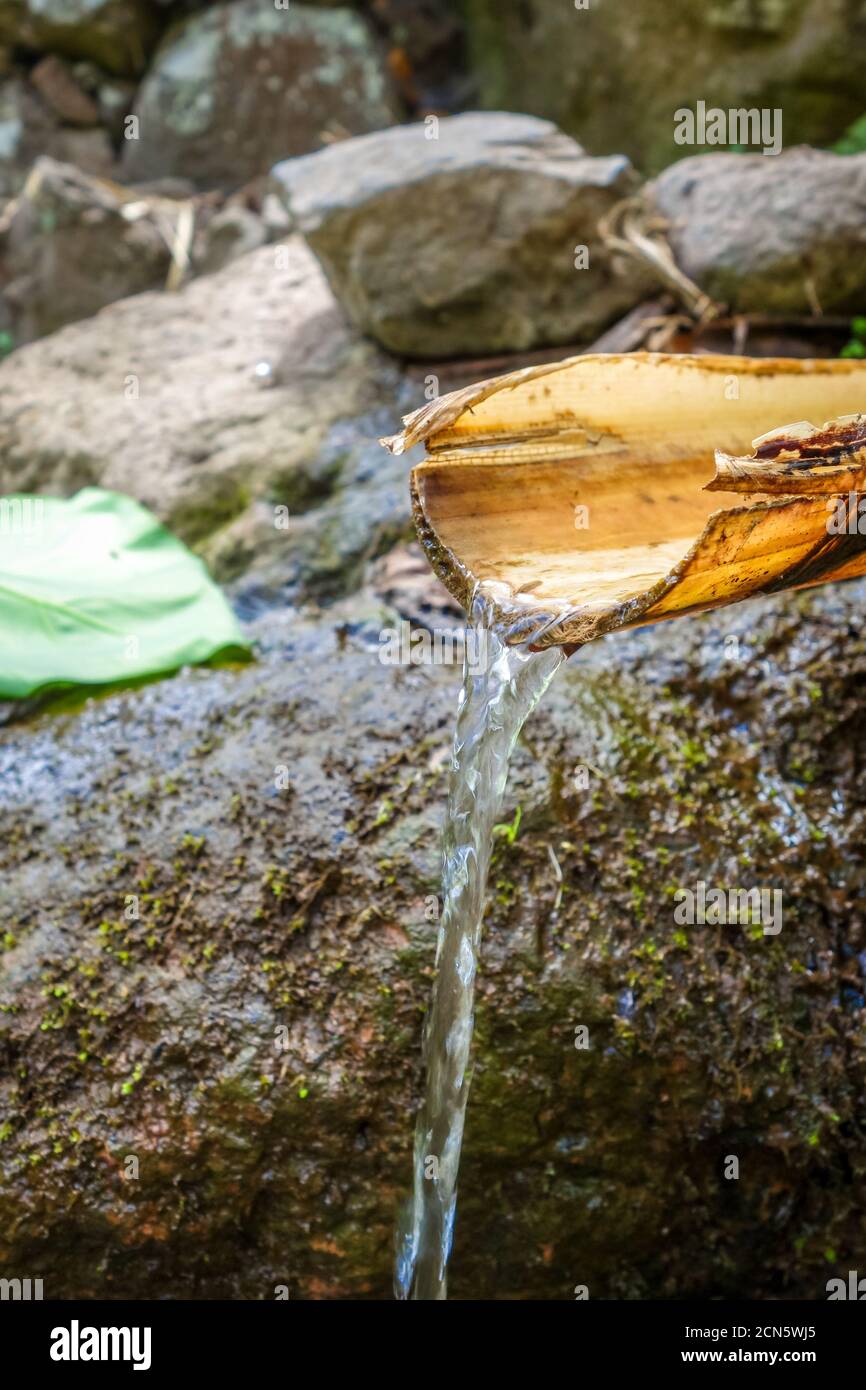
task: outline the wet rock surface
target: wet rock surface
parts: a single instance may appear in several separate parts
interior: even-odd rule
[[[395,1207],[409,1184],[411,1117],[420,1093],[420,1032],[433,962],[439,838],[458,675],[454,668],[383,666],[378,633],[400,613],[364,596],[342,601],[319,621],[272,607],[250,627],[260,646],[254,665],[193,673],[8,726],[0,739],[0,908],[4,943],[0,1027],[3,1053],[0,1212],[2,1271],[44,1277],[46,1295],[272,1298],[277,1284],[302,1297],[388,1297]],[[617,637],[572,659],[523,733],[502,815],[523,811],[518,837],[496,842],[478,1002],[476,1068],[469,1109],[451,1286],[453,1297],[571,1298],[579,1282],[595,1297],[823,1297],[826,1278],[858,1263],[863,1239],[864,774],[861,756],[866,660],[861,621],[864,587],[857,583]],[[783,890],[784,928],[675,926],[672,891],[696,882]],[[739,1156],[740,1179],[725,1181],[727,1156]],[[575,1049],[576,1026],[589,1028],[589,1050]]]
[[[781,314],[860,313],[866,300],[866,154],[844,156],[806,148],[787,150],[779,156],[711,154],[686,159],[668,168],[646,189],[669,224],[667,234],[679,267],[710,295],[737,310]]]
[[[638,184],[624,157],[593,158],[549,123],[506,113],[472,114],[396,128],[277,165],[272,176],[296,228],[302,232],[321,261],[336,295],[355,324],[392,352],[432,359],[471,353],[526,350],[538,345],[590,339],[648,294],[653,282],[630,265],[614,263],[598,231],[598,220]]]

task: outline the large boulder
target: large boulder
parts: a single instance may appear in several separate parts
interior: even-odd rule
[[[234,1298],[390,1296],[395,1211],[409,1184],[412,1123],[421,1088],[420,1037],[435,953],[439,848],[458,676],[454,667],[390,667],[378,661],[380,631],[399,616],[358,598],[314,624],[276,607],[250,628],[260,654],[246,669],[204,670],[9,727],[0,736],[0,1051],[0,1274],[44,1278],[45,1297]],[[578,654],[554,683],[519,744],[502,819],[523,808],[518,837],[497,840],[479,982],[476,1041],[450,1287],[455,1298],[572,1298],[579,1283],[595,1298],[824,1298],[827,1278],[862,1266],[866,1120],[864,770],[863,583],[621,635]],[[783,930],[676,925],[672,894],[695,881],[783,892]]]
[[[336,294],[355,324],[392,352],[426,358],[515,350],[591,339],[614,318],[630,309],[648,290],[647,280],[631,265],[615,264],[599,233],[598,219],[636,186],[636,179],[625,157],[592,158],[550,123],[521,115],[473,113],[394,128],[277,165],[273,176],[291,217],[321,261]]]
[[[652,0],[585,0],[580,6],[568,0],[534,0],[530,3],[502,5],[501,0],[463,0],[473,67],[479,79],[481,105],[494,109],[508,107],[552,119],[596,154],[624,151],[642,171],[653,174],[684,153],[674,139],[674,112],[704,100],[708,106],[783,109],[785,145],[803,142],[827,145],[864,111],[862,72],[866,57],[866,29],[856,5],[829,6],[825,0]]]
[[[188,176],[203,186],[237,186],[266,171],[275,160],[319,148],[326,141],[377,129],[399,118],[384,65],[373,36],[363,18],[344,8],[314,8],[294,3],[283,9],[254,0],[240,0],[228,5],[216,5],[179,23],[165,38],[138,93],[134,110],[139,122],[138,136],[125,141],[122,166],[125,178],[135,181],[167,175]]]
[[[117,75],[140,74],[159,34],[163,22],[160,7],[151,0],[0,0],[0,42],[18,50],[43,51],[93,61],[106,71]]]
[[[866,154],[845,156],[799,147],[775,157],[718,153],[692,157],[666,169],[647,189],[669,225],[667,234],[679,266],[711,296],[739,311],[808,314],[818,307],[826,313],[862,313],[866,310]]]

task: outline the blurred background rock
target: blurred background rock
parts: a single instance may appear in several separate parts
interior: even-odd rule
[[[504,7],[487,0],[358,0],[354,5],[270,0],[234,0],[230,4],[162,3],[156,0],[1,0],[0,19],[0,196],[16,197],[40,155],[150,193],[194,200],[196,225],[171,229],[172,208],[161,207],[161,231],[131,230],[104,205],[118,194],[93,192],[93,208],[87,208],[83,180],[55,174],[50,183],[77,184],[76,206],[45,191],[44,167],[37,180],[39,207],[26,219],[28,241],[60,237],[61,248],[30,246],[22,268],[18,208],[0,219],[0,323],[8,349],[129,293],[160,284],[167,257],[174,256],[172,287],[197,269],[213,269],[272,234],[262,217],[264,178],[274,163],[402,122],[474,109],[520,112],[551,119],[591,156],[626,155],[639,174],[654,174],[685,151],[674,143],[672,111],[709,96],[718,105],[783,107],[785,143],[826,145],[843,138],[864,112],[860,74],[866,53],[866,16],[854,7],[793,0],[690,0],[672,12],[664,0],[613,0],[581,9],[558,0],[526,0]],[[61,259],[80,282],[95,248],[108,243],[109,270],[98,289],[55,295],[52,266]],[[520,341],[482,333],[441,336],[446,350],[515,348]],[[227,201],[236,209],[220,220],[209,239],[202,229]],[[523,342],[564,340],[538,324]],[[382,338],[416,351],[413,333]],[[583,317],[590,337],[599,315]],[[608,296],[612,312],[623,295]]]
[[[575,155],[616,156],[631,168],[632,188],[692,150],[675,143],[673,112],[703,99],[718,106],[782,109],[786,150],[801,143],[855,153],[863,146],[866,10],[854,5],[811,0],[688,0],[672,9],[666,0],[607,0],[581,7],[559,0],[365,0],[334,5],[324,0],[234,0],[227,4],[133,0],[0,0],[0,200],[0,349],[8,350],[143,288],[172,287],[282,234],[288,222],[266,182],[273,165],[397,125],[472,111],[521,113],[554,122]],[[412,327],[410,303],[393,324],[383,285],[395,257],[374,268],[368,246],[356,286],[328,254],[322,260],[333,287],[357,323],[392,350],[436,356],[589,340],[625,308],[640,274],[619,278],[621,263],[593,279],[593,291],[578,314],[540,291],[528,305],[505,307],[501,332],[483,326],[491,311],[489,292],[455,310],[466,331],[422,313]],[[710,294],[729,289],[732,306],[763,308],[760,272],[766,227],[760,228],[747,288],[703,246],[709,190],[742,202],[738,177],[699,171],[698,230],[693,236],[686,180],[669,179],[658,187],[686,264],[704,271]],[[513,136],[492,119],[463,194],[477,181],[475,202],[441,209],[455,228],[454,253],[476,222],[478,201],[497,202],[502,183],[484,171]],[[587,219],[586,193],[574,227],[562,206],[556,229],[542,211],[522,241],[530,260],[550,259],[550,242],[565,244]],[[786,173],[793,242],[826,265],[832,233],[802,235],[802,179],[790,165]],[[394,192],[412,185],[427,205],[426,232],[447,248],[431,221],[434,202],[392,146],[371,146],[365,160],[397,160],[388,178]],[[816,285],[807,306],[848,312],[852,293],[832,294],[825,305]],[[845,226],[863,213],[859,184],[847,196],[841,241],[851,245]],[[362,172],[350,147],[341,165],[357,186]],[[417,212],[417,199],[403,211],[402,242]],[[116,190],[87,183],[89,176],[123,185]],[[393,281],[391,298],[402,293],[407,273]],[[99,285],[89,270],[105,257]],[[452,297],[439,294],[444,313],[451,314]],[[385,202],[379,198],[369,217],[382,217]],[[313,244],[329,235],[321,218]],[[60,265],[73,287],[57,285]],[[387,234],[399,226],[399,206]]]

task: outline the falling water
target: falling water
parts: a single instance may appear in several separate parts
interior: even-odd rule
[[[504,629],[491,623],[491,604],[478,592],[473,600],[453,749],[445,831],[441,910],[436,959],[437,972],[424,1040],[426,1092],[414,1135],[414,1195],[399,1233],[395,1287],[398,1298],[424,1300],[446,1298],[446,1268],[453,1238],[458,1170],[470,1077],[468,1067],[473,1025],[474,988],[494,824],[499,813],[511,754],[522,726],[547,687],[565,654],[557,647],[533,655],[525,645],[506,645]]]

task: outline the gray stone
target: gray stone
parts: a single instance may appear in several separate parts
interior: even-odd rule
[[[89,317],[111,302],[165,283],[170,257],[168,243],[151,216],[127,216],[131,206],[111,184],[89,177],[74,167],[43,157],[36,162],[23,190],[15,202],[0,241],[0,283],[7,328],[17,346],[31,341],[74,321]]]
[[[626,157],[594,159],[549,123],[521,115],[474,113],[395,128],[278,165],[272,175],[296,224],[319,258],[340,301],[355,324],[393,352],[427,358],[512,350],[590,339],[647,293],[647,280],[632,267],[614,264],[597,231],[598,219],[637,185]],[[577,247],[587,248],[588,268],[575,268]]]
[[[338,594],[355,582],[364,565],[409,530],[408,470],[412,461],[389,461],[376,442],[421,392],[402,399],[393,365],[346,325],[315,259],[299,237],[284,244],[266,246],[175,292],[142,293],[13,353],[4,363],[0,400],[0,493],[33,490],[65,495],[91,482],[134,495],[190,543],[203,548],[221,577],[234,577],[253,569],[248,585]],[[277,506],[289,508],[291,531],[277,525]]]
[[[669,224],[668,236],[680,267],[711,296],[739,311],[809,314],[817,305],[826,313],[862,313],[866,307],[866,154],[845,156],[799,147],[775,157],[718,153],[696,156],[673,165],[648,186],[648,192]]]
[[[238,0],[231,5],[218,5],[173,27],[158,51],[137,96],[135,112],[140,122],[139,138],[126,140],[123,156],[124,177],[134,181],[170,174],[187,175],[203,186],[237,186],[266,171],[275,160],[316,149],[328,140],[379,128],[398,118],[384,65],[366,21],[346,9],[314,9],[293,3],[285,10],[254,0]]]

